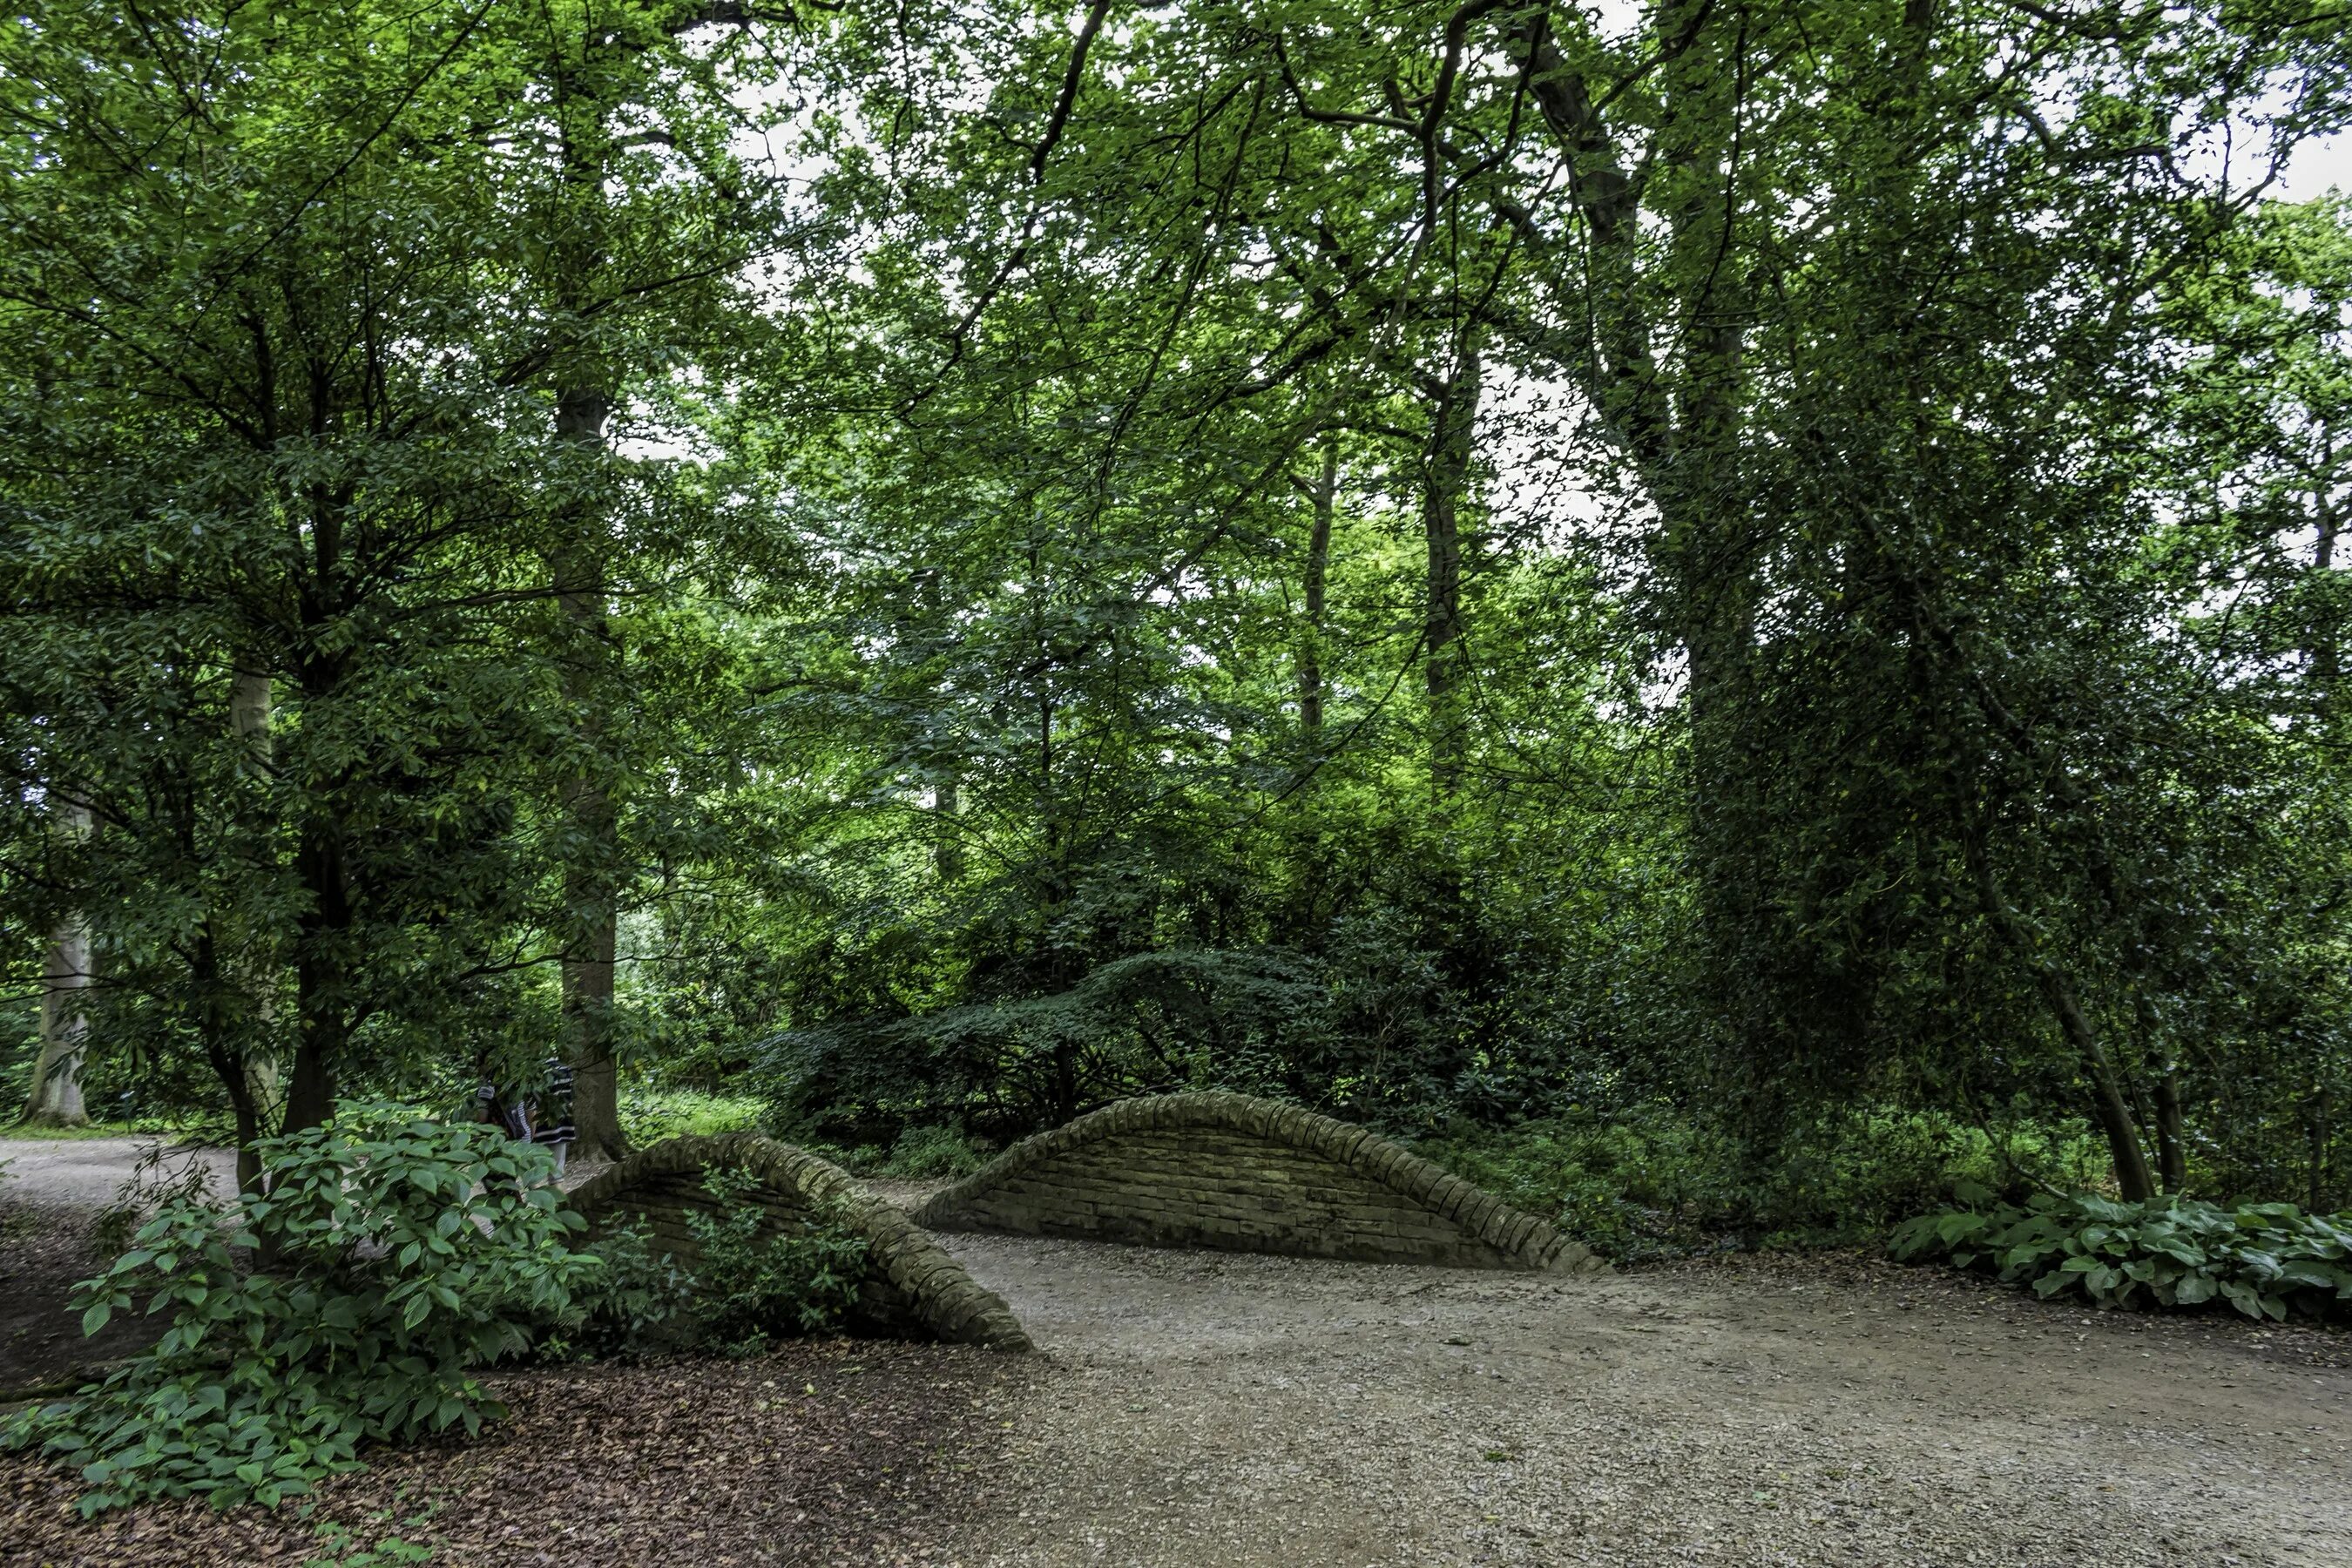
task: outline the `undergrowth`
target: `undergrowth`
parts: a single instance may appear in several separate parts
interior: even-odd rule
[[[2144,1303],[2185,1309],[2223,1300],[2248,1318],[2343,1317],[2352,1309],[2352,1213],[2311,1215],[2286,1203],[2228,1206],[2174,1195],[2132,1204],[2085,1194],[2038,1194],[2024,1205],[1999,1203],[1982,1188],[1963,1188],[1958,1196],[1969,1206],[1919,1216],[1896,1228],[1888,1246],[1893,1257],[1908,1260],[1933,1258],[1995,1273],[2005,1282],[2026,1285],[2044,1298],[2075,1293],[2103,1307]]]
[[[568,1361],[649,1352],[704,1350],[729,1355],[751,1354],[775,1339],[839,1333],[846,1328],[866,1271],[867,1244],[827,1212],[801,1216],[783,1228],[757,1199],[761,1183],[743,1172],[713,1168],[703,1174],[702,1191],[713,1203],[709,1212],[688,1210],[684,1218],[701,1257],[690,1268],[670,1254],[654,1252],[652,1233],[642,1218],[608,1226],[586,1248],[602,1264],[600,1274],[576,1296],[576,1310],[538,1348],[542,1360]]]
[[[908,1125],[887,1149],[878,1143],[848,1147],[819,1142],[802,1145],[859,1176],[900,1180],[959,1179],[981,1169],[997,1152],[993,1143],[970,1136],[960,1128],[943,1125]]]
[[[766,1101],[754,1097],[719,1095],[689,1089],[641,1085],[626,1087],[620,1093],[618,1109],[623,1131],[631,1147],[639,1148],[677,1135],[703,1136],[760,1130],[766,1112]]]
[[[1744,1247],[1852,1246],[1875,1241],[1892,1225],[1948,1205],[1957,1184],[1970,1183],[2019,1195],[2040,1185],[2084,1184],[2101,1165],[2102,1151],[2084,1126],[2023,1124],[1992,1132],[1931,1113],[1864,1109],[1802,1124],[1769,1154],[1746,1148],[1728,1131],[1664,1105],[1604,1113],[1577,1111],[1501,1129],[1460,1125],[1414,1144],[1423,1156],[1549,1220],[1612,1260],[1639,1262]]]
[[[689,1210],[685,1217],[702,1255],[688,1292],[697,1342],[735,1355],[751,1353],[774,1337],[840,1332],[853,1309],[865,1274],[868,1245],[825,1214],[814,1216],[794,1228],[776,1229],[766,1210],[751,1200],[761,1184],[745,1173],[713,1168],[706,1173],[702,1189],[718,1205],[713,1214]]]
[[[362,1446],[479,1426],[504,1410],[473,1375],[476,1368],[527,1347],[539,1325],[562,1318],[599,1265],[569,1244],[582,1222],[561,1205],[546,1150],[510,1142],[487,1124],[436,1122],[408,1106],[342,1101],[331,1123],[259,1143],[269,1194],[225,1212],[193,1184],[167,1199],[104,1272],[75,1289],[86,1333],[133,1307],[169,1313],[170,1325],[154,1346],[69,1398],[20,1415],[0,1431],[0,1447],[35,1449],[85,1481],[84,1512],[154,1498],[202,1497],[220,1507],[249,1500],[269,1506],[332,1473],[357,1468]],[[260,1265],[247,1269],[232,1248],[253,1248]]]

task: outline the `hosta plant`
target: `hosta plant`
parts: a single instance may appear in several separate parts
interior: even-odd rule
[[[573,1296],[598,1276],[599,1262],[570,1245],[583,1223],[560,1202],[548,1153],[482,1124],[437,1122],[404,1106],[344,1101],[330,1123],[261,1144],[268,1194],[224,1212],[192,1194],[168,1200],[103,1273],[76,1288],[87,1332],[124,1310],[170,1316],[156,1346],[70,1398],[23,1414],[0,1432],[0,1447],[34,1447],[83,1477],[85,1513],[146,1498],[202,1496],[220,1506],[250,1500],[270,1505],[331,1472],[359,1468],[362,1445],[478,1426],[503,1412],[472,1371],[526,1344],[535,1330],[575,1313]],[[244,1270],[235,1249],[248,1247],[258,1264]]]
[[[2003,1281],[2028,1284],[2045,1299],[2074,1291],[2103,1306],[2145,1300],[2165,1307],[2193,1307],[2223,1300],[2249,1317],[2284,1320],[2291,1312],[2320,1317],[2352,1313],[2352,1214],[2313,1215],[2284,1203],[2229,1206],[2168,1195],[2143,1203],[2120,1202],[2087,1194],[2035,1196],[2026,1206],[1990,1203],[1981,1191],[1962,1191],[1963,1208],[1913,1218],[1894,1232],[1889,1249],[1898,1259],[1945,1258],[1958,1267],[1995,1270]]]

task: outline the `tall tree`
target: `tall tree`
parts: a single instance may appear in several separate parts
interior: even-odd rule
[[[76,910],[60,916],[49,942],[39,1004],[38,1053],[31,1072],[31,1087],[22,1120],[37,1125],[71,1127],[88,1124],[80,1081],[89,1026],[82,997],[92,980],[92,952],[86,918]],[[91,830],[90,812],[80,804],[60,801],[54,805],[57,837],[70,848]]]

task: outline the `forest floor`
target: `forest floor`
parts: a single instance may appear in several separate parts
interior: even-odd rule
[[[1649,1565],[2340,1564],[2352,1532],[2352,1334],[2210,1316],[2168,1318],[2059,1307],[1964,1276],[1849,1256],[1752,1257],[1608,1276],[1556,1279],[952,1235],[941,1238],[978,1279],[1005,1295],[1045,1353],[1019,1359],[938,1347],[814,1343],[749,1361],[545,1369],[498,1377],[516,1415],[491,1436],[397,1454],[326,1487],[310,1511],[149,1507],[75,1523],[64,1480],[17,1459],[0,1464],[0,1564],[331,1563],[389,1534],[433,1546],[436,1564],[939,1563],[974,1568],[1249,1568],[1494,1563]],[[61,1300],[70,1239],[56,1190],[5,1183],[21,1217],[0,1245],[0,1298]]]

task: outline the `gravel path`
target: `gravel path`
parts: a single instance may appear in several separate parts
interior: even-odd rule
[[[152,1137],[110,1137],[81,1139],[0,1139],[0,1198],[33,1206],[87,1209],[109,1206],[144,1153],[161,1142],[165,1148],[169,1170],[177,1172],[192,1160],[203,1162],[214,1173],[214,1192],[226,1194],[235,1190],[235,1161],[229,1150],[191,1148]]]
[[[2179,1319],[2066,1310],[1947,1271],[1840,1258],[1758,1258],[1631,1275],[1556,1278],[1142,1249],[1020,1237],[942,1237],[974,1278],[1005,1296],[1043,1350],[974,1407],[986,1438],[945,1466],[918,1556],[961,1568],[1369,1568],[1391,1564],[1607,1564],[1610,1568],[2185,1564],[2340,1568],[2352,1552],[2352,1335],[2206,1316]],[[0,1192],[43,1203],[104,1204],[136,1154],[131,1140],[0,1144],[17,1174]],[[935,1184],[874,1184],[901,1204],[920,1199]],[[463,1562],[538,1562],[493,1551]],[[741,1561],[767,1561],[756,1530]]]
[[[2344,1564],[2352,1523],[2352,1342],[2320,1331],[2069,1311],[1947,1274],[1847,1261],[1780,1261],[1570,1279],[1132,1249],[1078,1243],[954,1236],[943,1239],[975,1277],[1006,1297],[1060,1372],[1025,1395],[988,1514],[967,1521],[949,1555],[959,1562],[1010,1568],[1504,1563],[1682,1564]]]

